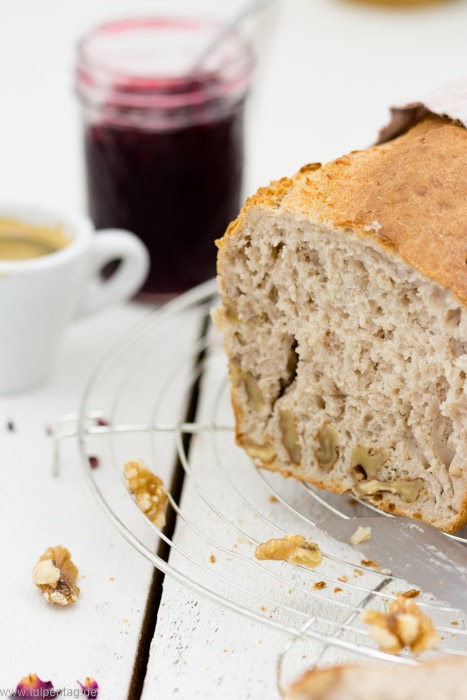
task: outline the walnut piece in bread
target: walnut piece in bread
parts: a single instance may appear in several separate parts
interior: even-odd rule
[[[218,271],[223,304],[215,316],[229,360],[237,440],[260,466],[338,493],[354,492],[386,511],[418,518],[450,533],[467,523],[467,130],[445,119],[429,115],[403,135],[387,143],[337,159],[323,167],[318,164],[307,165],[294,177],[277,181],[250,198],[219,244]]]

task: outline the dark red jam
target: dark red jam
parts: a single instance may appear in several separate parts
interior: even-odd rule
[[[150,272],[142,293],[156,300],[181,292],[214,276],[216,269],[215,240],[222,236],[229,223],[239,212],[243,153],[242,135],[244,103],[248,91],[253,60],[249,45],[238,34],[232,33],[210,54],[202,53],[222,31],[222,25],[212,21],[189,18],[145,17],[112,22],[97,28],[83,39],[78,48],[77,86],[83,110],[88,199],[90,214],[97,228],[124,228],[138,235],[149,249],[151,260]]]
[[[173,294],[181,292],[215,275],[216,255],[214,240],[220,237],[239,210],[243,155],[242,140],[243,100],[226,116],[218,120],[165,131],[153,131],[103,122],[86,126],[85,145],[89,212],[97,228],[124,228],[136,233],[148,247],[151,258],[150,272],[142,291],[149,294]]]

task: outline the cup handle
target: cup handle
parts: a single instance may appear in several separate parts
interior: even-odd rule
[[[100,231],[93,237],[90,249],[90,261],[91,269],[90,280],[77,315],[78,318],[94,313],[108,306],[129,299],[140,287],[146,278],[149,268],[149,254],[146,248],[139,238],[127,231],[119,229],[106,229]],[[106,280],[101,278],[100,273],[105,265],[115,259],[122,259],[119,267],[110,278]]]

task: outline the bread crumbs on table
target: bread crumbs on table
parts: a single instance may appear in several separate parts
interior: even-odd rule
[[[360,576],[364,575],[362,571],[358,569],[354,569],[354,574]]]
[[[362,566],[372,567],[376,569],[377,571],[381,571],[381,569],[378,563],[372,560],[362,560],[361,563]]]
[[[338,580],[341,582],[346,583],[347,581],[348,580],[346,575],[341,576],[343,577],[338,577]]]
[[[278,502],[278,500],[274,495],[270,495],[269,498],[269,502],[274,503]]]
[[[215,563],[216,560],[214,555],[211,554],[210,557],[210,561],[211,563]]]
[[[340,587],[336,587],[334,590],[334,593],[342,592],[342,589]]]
[[[411,589],[409,590],[396,595],[406,598],[414,598],[418,596],[419,596],[421,591],[416,589]]]
[[[314,584],[314,588],[317,589],[321,589],[325,587],[327,585],[325,581],[319,581]]]

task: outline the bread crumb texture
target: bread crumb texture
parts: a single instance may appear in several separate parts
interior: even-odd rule
[[[352,153],[321,168],[317,163],[307,166],[293,178],[285,178],[252,196],[220,242],[218,266],[223,304],[214,317],[224,334],[238,442],[259,465],[340,493],[352,492],[387,511],[412,516],[452,533],[467,522],[466,472],[467,456],[467,311],[463,302],[467,301],[467,130],[431,116],[396,140],[365,151]]]

